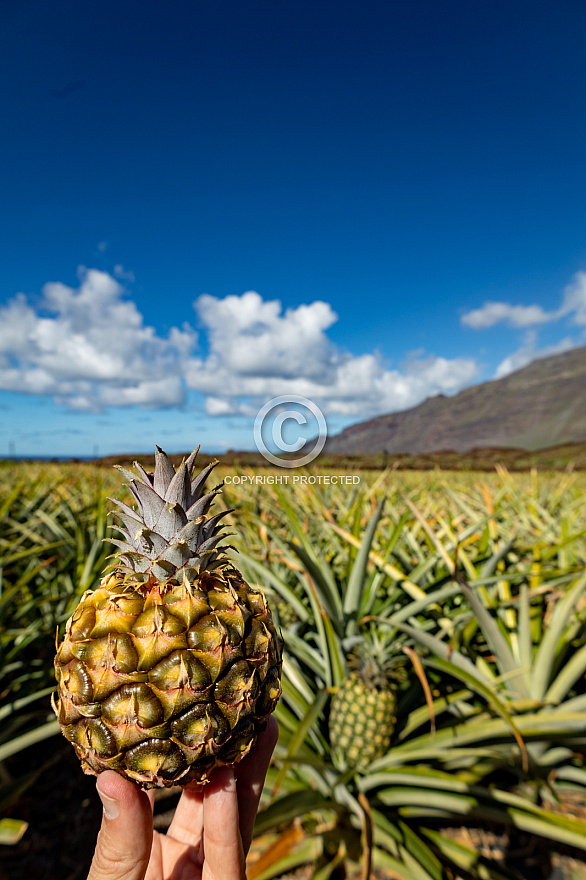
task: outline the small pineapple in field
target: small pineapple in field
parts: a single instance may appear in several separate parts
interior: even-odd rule
[[[396,682],[403,678],[404,656],[395,654],[397,648],[391,649],[388,642],[374,637],[368,641],[361,642],[348,657],[348,675],[335,691],[330,708],[329,731],[333,762],[340,771],[350,768],[363,769],[372,761],[387,753],[395,724]]]
[[[148,788],[208,781],[213,768],[241,761],[264,729],[280,695],[281,646],[262,592],[247,585],[220,545],[224,533],[220,521],[229,511],[207,515],[220,487],[205,493],[205,482],[217,461],[194,474],[195,452],[175,470],[165,453],[157,447],[154,475],[135,464],[137,475],[122,469],[138,510],[116,500],[122,540],[113,541],[119,548],[116,567],[105,574],[97,591],[86,591],[69,621],[55,658],[58,695],[53,705],[65,737],[72,742],[85,772],[96,775],[110,768]]]

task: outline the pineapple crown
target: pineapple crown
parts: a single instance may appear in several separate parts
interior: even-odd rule
[[[152,575],[161,580],[184,574],[191,580],[206,570],[212,570],[228,563],[225,555],[226,545],[219,549],[218,545],[225,536],[220,520],[233,510],[224,510],[208,518],[207,514],[216,496],[221,490],[221,484],[204,495],[206,479],[219,462],[213,461],[194,475],[195,460],[200,447],[183,460],[176,471],[166,453],[156,446],[154,474],[147,473],[138,462],[133,463],[137,474],[117,466],[128,481],[127,485],[135,499],[138,511],[116,499],[110,499],[119,509],[114,513],[124,524],[115,526],[124,539],[111,539],[119,549],[117,565],[135,574]]]
[[[371,687],[378,689],[385,689],[394,683],[404,682],[406,657],[402,651],[403,639],[392,638],[389,634],[381,635],[372,630],[368,635],[360,637],[360,641],[355,644],[349,654],[347,660],[349,669]]]

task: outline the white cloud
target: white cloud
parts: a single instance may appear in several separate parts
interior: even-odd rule
[[[450,360],[434,357],[411,361],[404,372],[386,369],[377,354],[368,354],[357,357],[342,351],[333,344],[325,332],[337,319],[330,305],[320,301],[284,311],[279,300],[266,302],[254,291],[239,296],[230,296],[221,300],[205,294],[193,303],[208,338],[209,352],[207,358],[193,358],[186,363],[186,380],[189,387],[210,395],[205,406],[210,415],[242,414],[250,415],[256,410],[238,400],[252,398],[257,405],[272,397],[287,394],[303,395],[316,402],[326,413],[360,417],[409,407],[436,393],[455,391],[472,381],[478,373],[475,362],[469,359]]]
[[[324,333],[338,318],[329,304],[319,301],[282,312],[282,305],[278,300],[264,301],[258,293],[250,291],[240,296],[229,296],[222,300],[206,295],[199,297],[194,305],[201,322],[205,325],[213,360],[218,359],[228,371],[234,371],[240,376],[294,378],[310,375],[317,378],[330,368],[328,354],[331,346]]]
[[[338,318],[329,303],[317,301],[284,310],[279,300],[265,301],[256,291],[220,299],[204,294],[193,303],[207,341],[207,356],[196,356],[197,334],[189,324],[172,327],[165,338],[144,323],[143,316],[118,279],[100,270],[80,268],[77,289],[55,281],[44,285],[42,299],[36,304],[20,293],[0,309],[0,389],[51,397],[59,404],[80,412],[93,412],[110,407],[144,407],[156,409],[183,405],[188,388],[203,393],[207,415],[253,417],[266,399],[287,394],[302,395],[316,402],[326,414],[357,418],[408,408],[439,392],[453,393],[474,380],[478,368],[472,359],[459,358],[451,360],[422,353],[411,357],[402,369],[389,369],[376,352],[356,356],[337,347],[326,333]]]
[[[538,345],[536,326],[548,323],[556,323],[565,318],[570,325],[586,328],[586,272],[578,271],[573,277],[571,283],[565,288],[560,308],[547,312],[541,305],[515,306],[505,302],[488,301],[480,308],[468,312],[461,317],[461,323],[477,330],[489,329],[499,323],[527,331],[519,348],[503,359],[496,369],[495,378],[500,378],[527,365],[536,359],[563,352],[584,344],[586,334],[582,334],[582,338],[574,338],[567,336],[557,342],[541,348]]]
[[[245,403],[240,403],[230,398],[224,398],[208,396],[205,402],[205,409],[209,416],[232,416],[237,415],[249,417],[255,417],[257,412],[257,408]]]
[[[501,378],[527,365],[537,359],[543,358],[548,356],[565,352],[575,347],[575,343],[571,338],[567,337],[554,344],[538,349],[537,344],[537,338],[535,332],[530,331],[526,335],[524,342],[520,348],[501,361],[496,370],[495,374],[495,378]]]
[[[0,389],[52,396],[57,402],[81,410],[98,410],[106,406],[125,406],[131,404],[157,408],[182,404],[185,391],[179,379],[181,360],[191,353],[196,343],[196,334],[190,327],[174,328],[167,339],[157,336],[155,329],[144,325],[143,317],[133,301],[124,298],[125,291],[115,279],[105,272],[80,269],[80,286],[76,290],[60,283],[47,283],[43,289],[43,297],[36,311],[20,293],[0,309]]]
[[[515,306],[505,302],[486,301],[481,308],[470,311],[461,317],[461,323],[476,330],[487,329],[499,323],[506,323],[509,327],[520,328],[527,328],[552,321],[557,319],[557,314],[544,311],[540,305],[520,306]]]
[[[586,327],[586,272],[580,271],[574,275],[571,283],[565,288],[562,306],[559,311],[560,317],[568,315],[573,315],[570,322],[578,326]]]
[[[573,276],[571,283],[565,288],[561,306],[555,311],[545,311],[541,305],[535,304],[525,306],[496,301],[486,301],[481,308],[472,310],[461,316],[461,323],[476,330],[488,329],[499,323],[518,329],[528,329],[542,324],[556,322],[565,317],[569,318],[571,324],[578,326],[586,326],[586,272],[580,271]]]

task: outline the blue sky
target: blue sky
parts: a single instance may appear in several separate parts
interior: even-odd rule
[[[1,117],[0,455],[83,455],[152,450],[156,442],[169,450],[253,448],[253,416],[267,399],[286,394],[306,395],[324,410],[330,431],[504,374],[544,354],[586,344],[586,55],[586,8],[582,2],[469,2],[317,0],[194,0],[190,3],[12,0],[3,5],[0,33]]]

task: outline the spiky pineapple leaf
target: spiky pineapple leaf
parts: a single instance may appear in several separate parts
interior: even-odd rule
[[[370,519],[364,534],[345,589],[343,601],[343,610],[345,617],[354,622],[353,631],[356,631],[356,617],[361,605],[363,591],[365,587],[367,566],[372,545],[380,518],[382,514],[385,499],[383,498],[378,505],[375,513]]]
[[[562,637],[565,629],[568,625],[580,599],[586,592],[586,576],[578,579],[571,589],[557,602],[542,640],[537,650],[531,674],[531,693],[534,698],[539,699],[543,698],[548,686],[556,656],[562,642]]]

